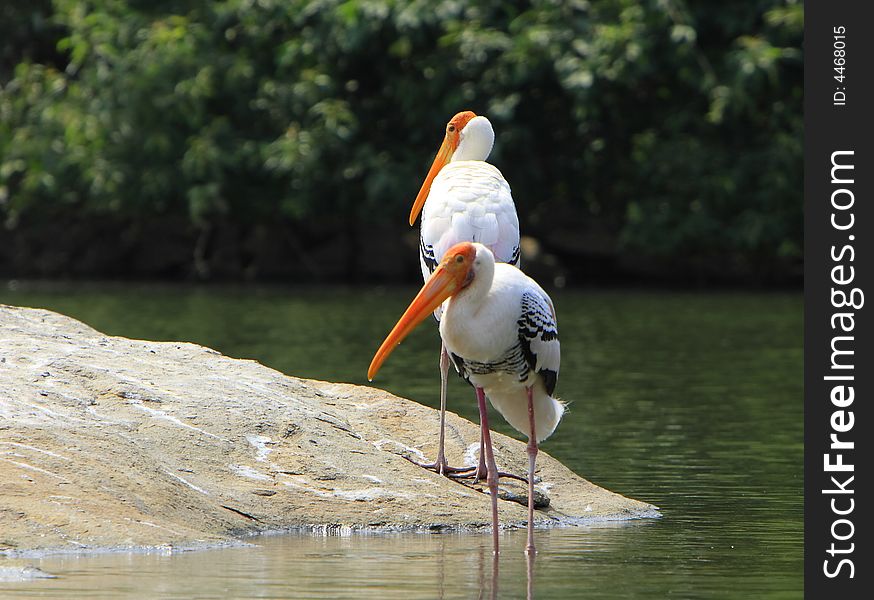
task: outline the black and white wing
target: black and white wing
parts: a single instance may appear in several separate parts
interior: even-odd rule
[[[555,389],[560,368],[560,345],[554,307],[550,298],[541,288],[531,281],[532,286],[523,292],[521,302],[521,314],[518,321],[518,331],[520,346],[530,369],[542,378],[547,392],[551,396]]]
[[[423,209],[420,234],[420,260],[423,277],[426,281],[448,249],[459,242],[467,241],[481,243],[492,251],[497,261],[519,266],[520,256],[520,242],[519,223],[509,185],[497,168],[483,161],[462,161],[448,164],[434,180],[427,200]]]

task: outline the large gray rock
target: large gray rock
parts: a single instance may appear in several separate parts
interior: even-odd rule
[[[106,336],[79,322],[53,312],[0,305],[0,553],[14,554],[22,551],[216,544],[256,532],[303,528],[326,530],[438,530],[488,527],[490,517],[488,497],[479,486],[464,485],[417,467],[400,455],[433,455],[439,415],[434,410],[374,388],[297,379],[248,360],[231,359],[205,347],[186,343],[159,343]],[[658,516],[656,507],[609,492],[578,477],[544,452],[538,458],[540,489],[552,502],[537,514],[538,525],[580,524],[591,520]],[[471,459],[479,439],[478,426],[451,413],[448,417],[448,455],[453,465]],[[506,469],[524,474],[527,462],[524,443],[495,434],[497,462]],[[502,500],[499,507],[503,525],[522,526],[527,517],[524,505]],[[502,480],[504,491],[524,501],[526,486]]]

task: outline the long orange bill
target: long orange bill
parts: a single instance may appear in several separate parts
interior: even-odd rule
[[[384,362],[395,348],[412,330],[448,298],[460,288],[463,280],[463,275],[458,272],[452,273],[441,264],[435,270],[406,310],[382,344],[374,356],[368,370],[368,380],[372,381]]]
[[[441,169],[449,162],[454,151],[453,145],[448,136],[444,140],[435,158],[412,207],[409,220],[409,224],[413,226],[429,194],[432,183],[434,179]]]

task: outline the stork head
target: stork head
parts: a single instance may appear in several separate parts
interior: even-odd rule
[[[429,194],[432,182],[441,169],[449,162],[459,160],[485,160],[491,151],[494,141],[494,131],[489,121],[486,117],[476,115],[471,111],[462,111],[453,116],[447,124],[444,140],[435,158],[411,210],[409,222],[413,225]]]
[[[431,275],[384,341],[375,355],[368,370],[368,380],[372,381],[381,366],[398,344],[420,323],[448,298],[463,290],[473,281],[477,267],[491,257],[490,251],[482,245],[468,242],[464,242],[454,245],[445,253],[441,262]],[[491,264],[495,264],[492,257]]]

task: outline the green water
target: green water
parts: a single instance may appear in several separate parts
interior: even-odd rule
[[[555,291],[562,346],[562,368],[557,391],[571,409],[543,448],[586,478],[615,491],[660,506],[662,519],[537,532],[539,553],[529,583],[523,554],[524,532],[505,532],[496,582],[487,535],[427,534],[337,537],[282,536],[251,540],[257,546],[171,555],[120,554],[81,558],[51,557],[27,561],[60,578],[0,586],[0,596],[198,598],[525,598],[528,584],[539,598],[800,598],[802,587],[802,300],[800,294]],[[50,308],[80,319],[106,333],[152,339],[195,341],[236,357],[253,358],[291,375],[364,384],[370,357],[416,290],[411,288],[370,290],[343,289],[123,287],[22,287],[0,291],[1,303]],[[425,323],[390,358],[373,384],[433,406],[438,403],[437,336],[433,323]],[[475,419],[474,394],[462,381],[452,381],[449,409]],[[520,437],[495,416],[491,421],[503,432]]]

